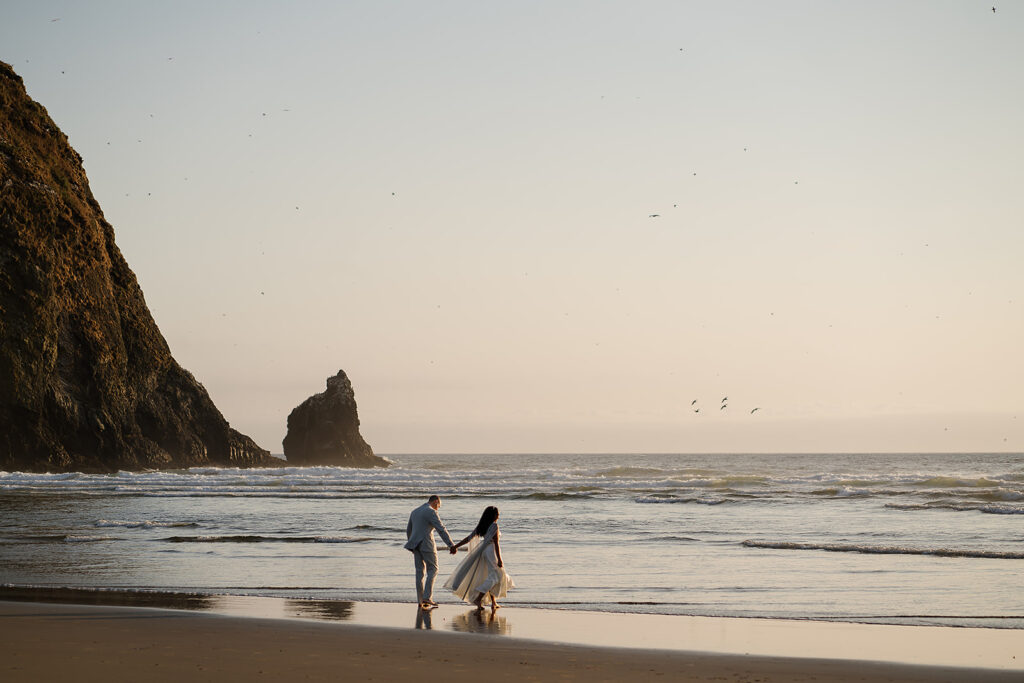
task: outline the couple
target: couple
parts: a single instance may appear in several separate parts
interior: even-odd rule
[[[499,511],[492,505],[485,509],[476,528],[462,541],[454,543],[436,511],[442,506],[440,496],[432,495],[427,502],[412,511],[407,527],[407,542],[404,547],[414,553],[417,599],[421,609],[430,609],[438,605],[431,597],[438,566],[434,534],[436,529],[453,556],[462,545],[469,545],[469,554],[456,568],[444,585],[465,601],[472,603],[482,610],[484,598],[489,597],[492,610],[499,608],[496,598],[503,598],[514,584],[510,576],[504,571],[499,542],[500,534],[497,523]]]

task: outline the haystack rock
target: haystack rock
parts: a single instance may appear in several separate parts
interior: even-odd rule
[[[175,361],[147,306],[135,276],[115,244],[114,232],[90,190],[81,159],[41,105],[29,98],[22,81],[9,65],[0,62],[0,470],[49,471],[108,471],[212,465],[245,467],[284,463],[229,426],[201,384]]]
[[[353,388],[349,379],[343,371],[339,371],[335,376],[327,379],[325,392],[310,397],[292,411],[287,419],[287,433],[283,442],[284,453],[289,465],[328,465],[348,467],[387,467],[389,461],[373,454],[372,450],[359,433],[359,422]]]

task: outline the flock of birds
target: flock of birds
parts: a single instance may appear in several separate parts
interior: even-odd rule
[[[699,399],[695,399],[691,402],[690,406],[693,410],[694,413],[701,413],[701,407],[697,405]],[[721,399],[719,406],[719,411],[726,409],[728,406],[729,397],[727,396]],[[750,414],[754,414],[756,412],[760,410],[760,407],[755,407],[750,410]]]

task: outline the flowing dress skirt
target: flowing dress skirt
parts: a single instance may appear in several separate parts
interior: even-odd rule
[[[503,568],[497,566],[496,554],[491,534],[482,540],[475,536],[469,543],[470,550],[467,557],[459,564],[443,586],[450,590],[466,602],[474,603],[482,594],[485,598],[488,593],[496,599],[505,597],[508,590],[515,587],[513,580]]]

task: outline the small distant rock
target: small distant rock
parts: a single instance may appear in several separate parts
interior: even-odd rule
[[[349,379],[344,371],[340,370],[336,375],[327,379],[325,392],[310,397],[292,411],[287,420],[287,433],[283,441],[284,453],[289,465],[307,466],[322,465],[349,467],[388,467],[388,461],[374,454],[372,450],[359,433],[359,422],[353,388]]]

